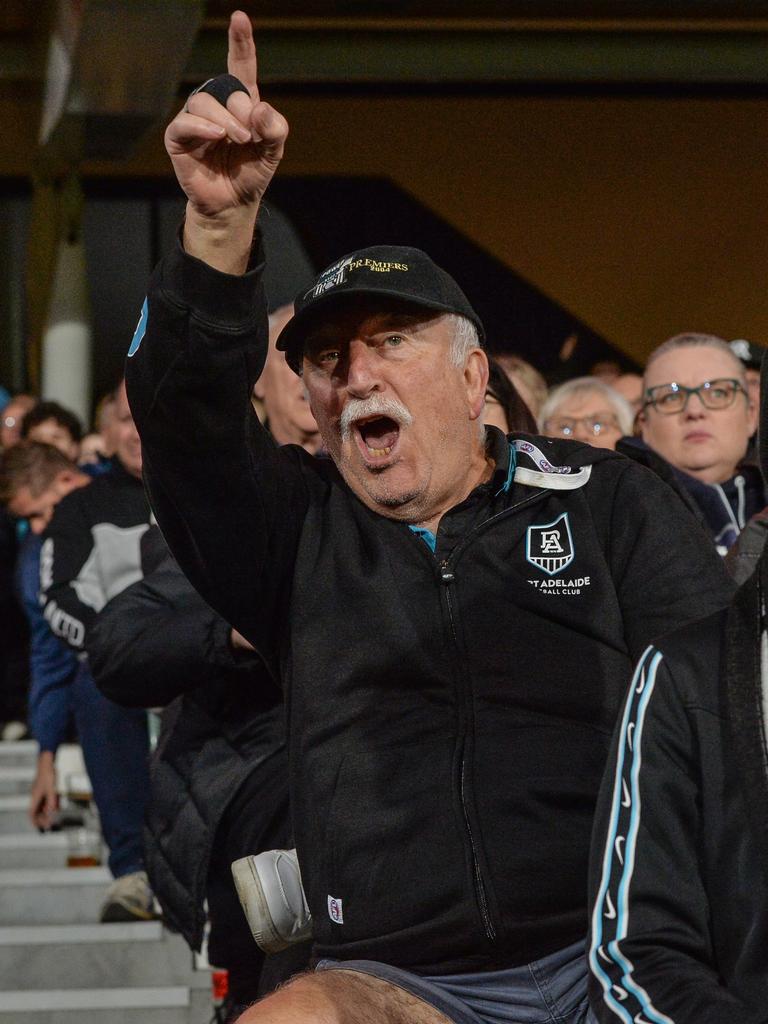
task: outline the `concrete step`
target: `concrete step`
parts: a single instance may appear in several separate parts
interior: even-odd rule
[[[0,871],[0,925],[61,924],[98,923],[100,907],[112,878],[106,867],[92,868],[28,869],[9,869]]]
[[[108,1024],[192,1024],[190,990],[181,986],[157,987],[97,989],[46,989],[35,992],[14,990],[2,992],[0,1007],[0,1024]]]
[[[14,742],[0,742],[0,770],[5,767],[15,765],[20,766],[35,767],[37,759],[38,746],[35,740],[25,740]]]
[[[35,768],[24,765],[0,765],[0,795],[12,795],[29,794],[35,775]]]
[[[127,987],[208,986],[209,978],[193,974],[191,953],[181,937],[165,931],[160,922],[138,922],[127,924],[12,926],[0,928],[0,979],[13,979],[14,990],[39,990],[43,981],[46,988],[57,989]],[[0,1007],[4,997],[0,991]]]
[[[27,815],[29,800],[27,795],[0,796],[0,835],[23,832],[31,827]]]
[[[119,988],[116,1000],[105,1007],[92,1005],[108,1001],[108,995],[116,990],[81,989],[80,1007],[71,1006],[77,997],[59,998],[60,989],[41,989],[39,993],[13,991],[0,993],[0,1024],[209,1024],[213,1013],[210,986],[204,989],[188,989],[186,1006],[160,1006],[163,996],[163,989],[159,992],[155,989],[139,991],[134,995],[134,1002],[143,1002],[143,1006],[124,1006],[126,999]],[[5,995],[12,997],[11,1007],[6,1012]],[[164,998],[168,1001],[167,987]],[[51,1006],[59,1008],[51,1010]]]
[[[28,831],[18,833],[0,834],[0,870],[18,868],[61,868],[66,866],[67,854],[67,838],[63,831],[40,834],[28,826]]]

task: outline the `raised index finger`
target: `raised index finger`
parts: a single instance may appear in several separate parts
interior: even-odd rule
[[[228,72],[236,77],[248,88],[253,102],[258,102],[259,96],[257,81],[257,60],[250,19],[243,11],[236,10],[231,14],[228,36]]]

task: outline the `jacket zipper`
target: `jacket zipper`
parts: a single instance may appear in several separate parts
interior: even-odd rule
[[[460,771],[460,799],[464,824],[469,843],[472,859],[473,875],[477,900],[487,937],[491,940],[495,939],[496,933],[490,915],[485,887],[466,800],[465,779],[466,771],[465,736],[462,736],[462,745]],[[455,575],[450,569],[448,560],[443,560],[440,564],[441,581],[446,586],[446,601],[452,637],[455,649],[459,652],[460,648],[457,635],[450,586],[455,582]],[[466,703],[466,692],[464,696]]]
[[[460,769],[460,799],[463,819],[471,853],[476,897],[483,922],[486,935],[489,940],[495,940],[496,932],[490,913],[485,883],[483,877],[466,799],[466,752],[465,748],[466,726],[462,738],[462,745]],[[440,579],[445,588],[447,607],[452,639],[456,652],[461,656],[461,647],[458,640],[451,588],[456,579],[455,572],[450,563],[450,559],[444,559],[439,564]],[[533,495],[504,510],[475,527],[453,553],[454,562],[456,557],[480,531],[489,525],[531,503],[543,495]],[[462,689],[465,705],[467,701],[466,685]]]

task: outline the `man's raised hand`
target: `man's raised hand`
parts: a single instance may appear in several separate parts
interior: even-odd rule
[[[246,268],[259,203],[282,157],[288,127],[286,119],[258,96],[256,54],[250,21],[242,11],[235,11],[231,16],[229,30],[228,71],[242,82],[249,92],[233,92],[223,105],[207,92],[194,93],[166,130],[165,143],[178,180],[188,199],[184,244],[187,251],[224,272],[243,273]]]

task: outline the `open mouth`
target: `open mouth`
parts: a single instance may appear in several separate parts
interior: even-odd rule
[[[367,419],[356,421],[354,425],[359,447],[366,460],[378,460],[387,458],[396,446],[400,435],[400,425],[390,417],[384,416],[374,416]]]

